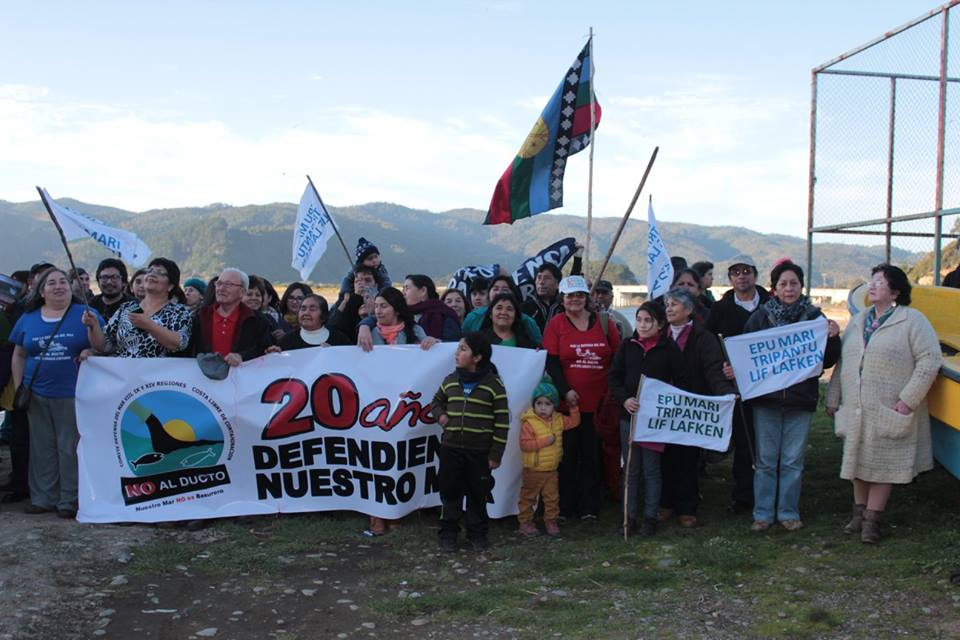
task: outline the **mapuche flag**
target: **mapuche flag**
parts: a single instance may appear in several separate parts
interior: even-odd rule
[[[594,129],[601,119],[601,109],[592,93],[591,43],[589,40],[554,93],[513,161],[498,182],[484,224],[512,223],[518,219],[526,218],[563,205],[563,177],[567,158],[585,148],[590,143],[591,133],[590,106],[594,108]]]

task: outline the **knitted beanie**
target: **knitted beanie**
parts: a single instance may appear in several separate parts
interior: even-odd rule
[[[206,294],[207,283],[199,278],[194,277],[187,280],[183,283],[183,287],[189,286],[194,288],[202,294]]]
[[[540,382],[535,389],[533,393],[533,401],[535,402],[538,398],[545,397],[551,401],[555,407],[559,406],[559,394],[557,389],[549,375],[544,375]]]
[[[379,254],[380,252],[378,248],[372,243],[362,237],[358,241],[356,249],[356,262],[358,265],[362,263],[366,257],[375,253]]]

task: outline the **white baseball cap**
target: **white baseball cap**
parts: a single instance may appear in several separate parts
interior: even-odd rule
[[[559,290],[561,294],[567,294],[579,292],[585,293],[589,293],[590,291],[585,279],[581,276],[577,275],[571,275],[562,279],[559,285]]]

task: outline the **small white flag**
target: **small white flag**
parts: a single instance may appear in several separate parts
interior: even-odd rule
[[[647,277],[648,299],[652,300],[667,293],[673,281],[674,269],[656,224],[651,195],[648,210],[648,245],[647,260],[648,264]]]
[[[134,233],[115,228],[91,216],[74,211],[55,202],[45,189],[40,189],[42,197],[63,231],[66,240],[71,241],[89,237],[95,240],[124,261],[135,267],[142,267],[152,253],[145,243]]]
[[[297,218],[294,230],[292,267],[298,271],[302,280],[307,280],[326,248],[328,241],[335,233],[334,225],[331,217],[309,181],[299,203]]]

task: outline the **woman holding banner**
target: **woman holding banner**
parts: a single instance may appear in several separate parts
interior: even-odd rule
[[[807,436],[819,398],[819,379],[815,376],[786,388],[755,398],[752,403],[757,442],[757,466],[754,481],[754,521],[750,529],[756,533],[768,530],[776,518],[787,531],[795,531],[803,527],[799,512],[799,502]],[[776,265],[771,272],[771,282],[775,295],[753,312],[746,324],[743,333],[750,333],[822,317],[822,313],[802,292],[804,277],[802,268],[787,259]],[[841,345],[838,324],[828,320],[828,338],[825,349],[823,369],[833,366],[839,357]],[[725,367],[728,379],[732,378],[732,371]]]
[[[371,333],[373,345],[394,345],[419,344],[423,350],[427,350],[439,341],[435,338],[428,336],[414,318],[406,304],[403,294],[391,287],[384,287],[374,299],[374,315],[377,322]],[[370,516],[369,528],[363,534],[370,536],[379,536],[385,534],[387,525],[393,523],[381,518]]]
[[[427,335],[424,330],[415,320],[401,293],[392,287],[386,287],[380,291],[374,300],[374,317],[376,323],[371,332],[372,345],[392,345],[419,344],[425,351],[438,342],[436,338]]]
[[[75,304],[67,274],[60,269],[50,268],[38,277],[25,306],[24,313],[11,331],[9,339],[15,345],[11,365],[13,385],[18,388],[18,398],[26,391],[28,405],[24,407],[29,417],[29,454],[28,483],[31,503],[24,511],[30,515],[56,511],[60,518],[75,518],[78,506],[78,468],[77,449],[79,438],[75,409],[75,399],[78,370],[77,359],[81,352],[89,347],[89,340],[81,318],[87,314],[99,326],[104,322],[99,314],[91,310],[84,313],[81,304]]]
[[[656,534],[662,485],[661,468],[661,455],[666,445],[659,443],[631,443],[631,417],[639,410],[638,395],[641,378],[645,375],[679,387],[687,386],[686,372],[682,353],[678,347],[664,332],[666,318],[662,306],[649,300],[640,306],[635,317],[635,330],[632,336],[620,344],[612,363],[608,379],[610,391],[616,401],[621,405],[620,428],[621,458],[627,469],[622,475],[623,491],[628,531],[636,528],[641,473],[644,479],[643,517],[640,532],[645,538]]]
[[[462,334],[479,331],[488,307],[491,300],[499,295],[508,293],[513,295],[514,299],[522,301],[522,294],[510,275],[500,274],[492,279],[486,292],[488,303],[481,306],[474,305],[473,310],[466,315],[462,323]],[[520,317],[528,336],[536,343],[542,343],[542,332],[534,319],[521,310]]]
[[[587,304],[589,289],[583,276],[573,275],[560,280],[559,291],[563,298],[563,312],[555,314],[547,323],[543,338],[543,346],[547,353],[547,371],[567,404],[579,406],[581,413],[581,427],[563,433],[563,456],[560,468],[560,514],[568,518],[578,514],[582,520],[595,520],[598,516],[602,494],[600,457],[601,445],[594,427],[594,415],[600,407],[608,388],[607,377],[613,357],[620,345],[620,337],[613,319],[607,317],[607,327],[601,326],[599,313],[588,311]]]
[[[266,353],[273,353],[317,347],[352,345],[351,339],[336,328],[328,328],[326,324],[329,314],[329,307],[326,299],[317,294],[310,294],[304,298],[300,305],[298,315],[299,327],[288,332],[280,338],[277,345],[270,346],[266,349]]]
[[[497,294],[488,307],[482,323],[480,332],[494,345],[509,346],[534,349],[540,347],[540,342],[532,339],[528,334],[522,320],[522,312],[516,298],[511,294]]]
[[[723,353],[717,338],[694,319],[698,303],[699,292],[682,287],[672,288],[664,297],[666,318],[668,325],[666,333],[682,350],[687,382],[686,390],[702,395],[715,395],[736,394],[736,387],[723,375]],[[660,504],[660,520],[665,521],[675,510],[681,526],[689,528],[697,525],[697,509],[699,501],[699,474],[700,448],[676,444],[668,444],[663,455],[662,464],[664,484]]]
[[[103,332],[91,314],[84,314],[83,322],[87,325],[90,342],[96,351],[119,357],[144,358],[166,357],[185,350],[189,344],[193,319],[192,311],[182,303],[184,296],[179,284],[180,270],[174,261],[164,258],[155,258],[149,264],[145,276],[146,294],[142,300],[125,303],[114,313]]]
[[[925,398],[941,367],[941,352],[938,338],[930,323],[922,313],[909,307],[911,299],[911,286],[905,273],[894,265],[882,264],[873,269],[868,291],[870,306],[851,320],[844,337],[841,360],[831,380],[826,399],[827,414],[834,416],[836,434],[845,440],[840,477],[852,481],[854,497],[853,517],[844,529],[848,534],[860,533],[862,543],[877,543],[880,538],[880,520],[894,484],[908,484],[920,473],[931,469],[933,465],[929,416]]]
[[[461,321],[454,310],[440,300],[434,283],[428,276],[419,274],[405,276],[402,298],[414,321],[426,336],[439,341],[450,342],[458,341],[461,336]],[[384,344],[371,339],[371,332],[375,332],[376,319],[369,316],[358,324],[358,343],[365,351],[374,344]],[[383,288],[380,293],[386,292],[389,288]]]

